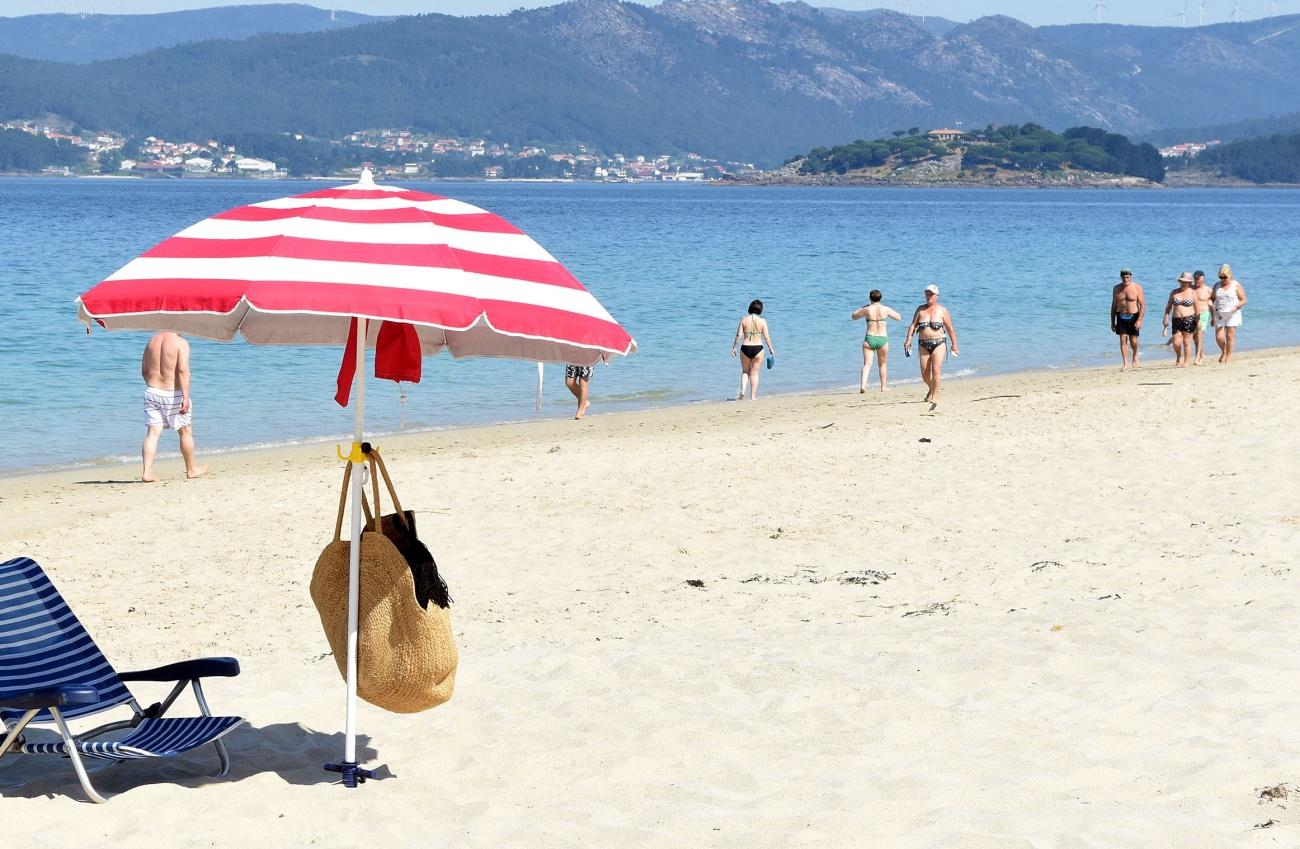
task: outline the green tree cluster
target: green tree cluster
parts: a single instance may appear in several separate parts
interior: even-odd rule
[[[1257,183],[1300,183],[1300,134],[1292,134],[1238,141],[1207,149],[1191,160],[1191,164],[1216,170],[1223,176],[1231,176]]]
[[[57,141],[14,129],[0,129],[0,172],[38,172],[47,167],[74,167],[86,163],[86,150],[64,141]]]
[[[575,171],[574,165],[568,160],[555,161],[543,154],[523,157],[511,156],[473,156],[457,153],[437,155],[434,162],[434,173],[440,177],[483,177],[485,168],[500,166],[502,178],[521,179],[542,179],[578,176],[592,176],[591,166],[584,172]]]
[[[901,130],[895,132],[893,138],[870,141],[859,139],[851,143],[830,148],[820,147],[814,149],[805,156],[800,172],[804,174],[844,174],[849,171],[884,165],[892,156],[909,163],[948,153],[947,145],[919,135],[919,130],[911,134]],[[786,162],[794,161],[801,157],[796,157]]]
[[[962,163],[966,166],[988,165],[1005,169],[1054,171],[1069,167],[1105,173],[1133,176],[1157,182],[1164,180],[1164,165],[1158,151],[1149,144],[1134,144],[1127,137],[1088,127],[1075,127],[1058,134],[1032,123],[1019,126],[988,127],[981,135],[987,142],[971,145],[967,150]]]
[[[1149,144],[1134,144],[1125,137],[1094,128],[1077,127],[1058,134],[1033,123],[990,127],[952,144],[951,149],[965,145],[962,166],[972,168],[983,166],[1013,170],[1059,171],[1067,166],[1101,172],[1135,176],[1158,182],[1164,179],[1164,164],[1157,150]],[[892,139],[860,140],[831,148],[819,147],[804,155],[800,173],[811,174],[846,173],[853,170],[882,165],[894,158],[905,164],[948,153],[951,146],[919,135],[919,130],[895,131]]]
[[[1143,178],[1158,183],[1163,181],[1165,174],[1164,162],[1157,149],[1148,143],[1135,144],[1124,136],[1089,127],[1076,127],[1065,131],[1063,137],[1071,144],[1084,142],[1091,148],[1103,151],[1109,158],[1105,171]]]

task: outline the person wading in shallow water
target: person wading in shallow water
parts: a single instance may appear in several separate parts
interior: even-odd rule
[[[860,378],[860,394],[865,393],[869,377],[870,366],[873,354],[878,363],[879,379],[881,391],[888,391],[887,380],[887,362],[889,341],[888,332],[888,320],[901,320],[901,315],[889,307],[881,303],[883,296],[880,290],[872,290],[869,295],[870,303],[854,312],[851,317],[854,321],[861,318],[866,318],[866,333],[862,348],[863,362]]]
[[[1121,370],[1127,370],[1130,366],[1129,356],[1131,351],[1131,366],[1135,368],[1139,366],[1139,336],[1146,310],[1145,294],[1142,287],[1133,280],[1132,272],[1126,268],[1120,271],[1121,282],[1113,287],[1112,304],[1110,314],[1110,322],[1112,330],[1119,338],[1120,350],[1122,362]]]
[[[174,332],[158,332],[147,343],[142,359],[141,373],[146,385],[144,404],[147,432],[142,447],[142,482],[158,482],[153,469],[160,437],[164,429],[176,429],[188,479],[198,478],[206,472],[206,467],[194,465],[195,448],[192,430],[192,405],[190,393],[190,347],[187,341]]]
[[[775,357],[767,322],[761,316],[764,307],[762,301],[755,299],[750,304],[746,315],[741,318],[734,338],[731,354],[733,358],[737,356],[737,346],[739,346],[741,371],[740,390],[736,399],[743,400],[748,389],[750,401],[757,397],[759,377],[763,361],[764,343],[769,354]]]

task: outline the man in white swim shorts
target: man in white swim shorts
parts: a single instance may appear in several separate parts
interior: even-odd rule
[[[158,479],[153,469],[160,437],[164,428],[177,430],[188,479],[200,478],[207,469],[194,463],[195,448],[192,431],[192,405],[190,395],[190,348],[187,341],[174,332],[158,332],[147,343],[142,359],[141,373],[146,385],[144,396],[144,407],[147,433],[142,446],[142,481],[155,483]]]

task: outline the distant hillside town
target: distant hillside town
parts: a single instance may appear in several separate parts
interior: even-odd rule
[[[1160,155],[1165,159],[1191,159],[1211,148],[1221,145],[1222,141],[1217,139],[1203,142],[1182,142],[1159,148]]]
[[[388,178],[533,179],[626,182],[699,182],[723,179],[756,171],[753,164],[719,160],[696,154],[604,154],[582,144],[550,146],[511,144],[386,128],[359,130],[337,139],[315,140],[299,134],[238,134],[232,138],[177,141],[152,135],[134,140],[113,132],[92,132],[56,119],[14,120],[0,124],[0,170],[65,175],[109,175],[180,178],[211,177],[249,177],[272,178],[350,176],[367,167]],[[33,146],[14,136],[19,132],[47,144]]]
[[[392,128],[357,130],[336,139],[318,139],[295,133],[234,133],[215,139],[177,141],[153,135],[135,139],[112,131],[91,131],[58,117],[0,122],[0,174],[185,178],[351,178],[367,167],[388,180],[458,179],[617,182],[708,182],[842,184],[1127,185],[1133,181],[1163,183],[1166,172],[1176,173],[1176,185],[1208,185],[1234,181],[1258,184],[1300,184],[1300,135],[1278,135],[1231,141],[1184,141],[1157,148],[1094,128],[1078,127],[1057,134],[1036,124],[993,125],[974,131],[949,128],[894,130],[891,137],[814,149],[772,169],[695,154],[607,154],[583,143],[523,145]]]
[[[685,0],[648,4],[603,0],[568,0],[543,7],[463,17],[429,13],[338,29],[323,10],[254,25],[220,9],[177,18],[149,15],[0,18],[0,122],[56,114],[87,128],[111,129],[129,138],[235,145],[241,154],[278,163],[289,175],[333,174],[357,164],[341,139],[363,128],[402,129],[512,145],[498,162],[384,161],[384,165],[416,164],[440,177],[500,165],[503,176],[584,177],[578,143],[618,168],[612,154],[653,164],[661,153],[708,152],[728,172],[727,160],[775,168],[791,154],[833,140],[877,137],[897,127],[961,128],[1034,122],[1053,128],[1091,125],[1140,140],[1178,129],[1197,130],[1208,115],[1220,126],[1271,118],[1300,102],[1300,14],[1203,26],[1140,27],[1087,24],[1035,27],[999,14],[959,24],[882,10],[863,15],[828,12],[807,4],[761,0]],[[228,134],[287,133],[304,135],[296,150]],[[1230,132],[1161,136],[1159,144],[1234,137]],[[521,145],[545,146],[548,155],[520,163]],[[678,174],[706,170],[682,157]],[[574,165],[541,161],[562,154]]]

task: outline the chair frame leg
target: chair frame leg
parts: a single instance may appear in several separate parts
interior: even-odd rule
[[[66,747],[68,757],[83,789],[89,799],[96,804],[105,804],[109,798],[99,793],[91,782],[77,746],[77,739],[71,733],[60,711],[54,707],[49,707],[50,712]],[[14,726],[3,728],[6,732],[0,743],[0,758],[14,748],[22,732],[39,710],[29,710]],[[212,742],[220,761],[220,768],[215,777],[227,776],[231,765],[229,754],[223,740],[219,739]],[[213,716],[198,679],[191,679],[188,683],[192,685],[194,696],[203,716],[209,717]],[[133,725],[131,721],[109,723],[93,730],[86,737]],[[163,705],[160,713],[166,710],[184,688],[186,681],[178,683]],[[137,715],[141,712],[136,708]]]
[[[97,792],[90,781],[79,753],[76,747],[76,741],[70,733],[60,712],[56,707],[49,708],[67,748],[68,755],[83,789],[92,802],[99,804],[107,803],[108,799]]]
[[[22,718],[11,728],[6,727],[7,734],[0,743],[0,758],[3,758],[20,737],[22,732],[34,716],[39,712],[36,708],[26,712]]]
[[[220,762],[220,768],[215,777],[224,777],[230,770],[230,759],[223,740],[219,739],[212,742],[218,754]],[[209,717],[213,715],[210,710],[203,693],[199,679],[193,679],[191,683],[196,701],[203,715]]]

